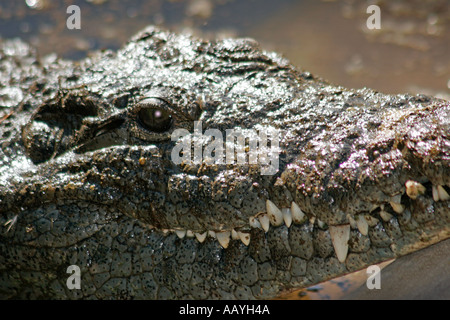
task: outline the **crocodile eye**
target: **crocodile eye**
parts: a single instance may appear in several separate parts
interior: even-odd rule
[[[161,133],[167,131],[171,127],[172,121],[172,115],[166,110],[162,108],[158,108],[158,107],[152,104],[146,104],[139,110],[138,114],[138,120],[141,125],[146,129],[153,132]]]

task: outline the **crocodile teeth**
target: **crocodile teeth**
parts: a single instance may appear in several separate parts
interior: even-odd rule
[[[240,239],[246,246],[248,246],[250,242],[250,233],[238,232],[237,232]]]
[[[184,238],[186,234],[186,230],[175,230],[176,235],[181,239],[183,239]]]
[[[380,211],[380,213],[379,213],[381,218],[386,222],[388,222],[392,217],[392,215],[385,211]]]
[[[13,218],[8,220],[4,225],[6,227],[8,224],[9,226],[6,231],[7,232],[9,232],[13,226],[14,226],[17,221],[18,215],[15,215]]]
[[[391,205],[393,209],[396,213],[402,213],[404,210],[404,206],[402,204],[398,203],[390,202]]]
[[[327,228],[327,224],[321,220],[319,219],[317,219],[317,226],[321,229],[325,229]]]
[[[407,195],[412,199],[416,199],[417,197],[418,196],[424,194],[426,190],[424,186],[416,181],[409,180],[405,183],[406,191]]]
[[[439,197],[440,200],[442,201],[446,201],[450,199],[450,196],[446,191],[441,185],[438,185],[437,188],[438,193]]]
[[[207,234],[207,232],[203,232],[205,233],[195,233],[195,236],[200,243],[203,243],[206,238]]]
[[[439,195],[437,187],[434,184],[432,187],[432,193],[433,199],[435,202],[439,201],[440,198]]]
[[[291,210],[288,208],[282,208],[283,219],[286,226],[289,227],[291,226],[292,222],[292,217]]]
[[[368,232],[368,230],[369,226],[367,221],[364,216],[361,215],[356,217],[356,224],[359,231],[362,235],[367,236]]]
[[[369,215],[365,215],[364,217],[364,221],[365,219],[366,221],[368,225],[368,226],[373,227],[374,227],[378,224],[379,220],[376,218]]]
[[[283,222],[283,215],[279,208],[272,202],[272,201],[268,200],[266,202],[266,207],[268,216],[270,220],[270,223],[275,226],[280,226]]]
[[[291,205],[291,211],[292,219],[295,223],[299,224],[305,221],[305,215],[300,208],[295,202],[292,202]]]
[[[349,222],[350,226],[352,229],[356,229],[357,227],[356,221],[355,220],[351,215],[347,214],[347,218]]]
[[[391,196],[390,203],[393,209],[396,213],[402,213],[404,210],[405,209],[403,205],[400,203],[401,199],[401,195],[396,195],[398,196],[392,197]]]
[[[191,238],[195,236],[194,235],[193,231],[189,230],[186,231],[186,236]]]
[[[350,237],[350,225],[348,224],[346,225],[332,226],[331,225],[329,229],[331,238],[336,255],[338,259],[341,263],[345,262],[348,251],[348,241]]]
[[[231,239],[235,240],[239,239],[238,233],[233,229],[231,231]]]
[[[208,231],[208,235],[213,238],[215,239],[216,238],[216,234],[215,231]]]
[[[268,215],[264,214],[263,214],[259,216],[259,221],[261,226],[265,232],[268,232],[270,225],[270,221]]]
[[[250,217],[249,219],[249,223],[251,227],[260,229],[262,228],[260,223],[256,217]]]
[[[222,232],[217,232],[216,235],[218,241],[222,247],[226,249],[228,247],[230,240],[230,233],[229,231],[226,231]]]

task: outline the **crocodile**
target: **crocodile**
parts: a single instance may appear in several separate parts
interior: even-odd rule
[[[207,40],[150,26],[133,36],[121,49],[94,52],[81,61],[68,61],[51,54],[40,58],[32,47],[18,39],[3,40],[0,53],[0,298],[5,299],[267,299],[427,247],[450,237],[450,102],[426,95],[384,94],[368,88],[348,89],[331,83],[293,65],[280,54],[265,51],[251,38]],[[237,161],[238,151],[231,149],[231,160],[221,161],[220,147],[214,150],[214,159],[206,157],[173,162],[173,150],[186,136],[173,137],[177,130],[189,131],[195,154],[220,138],[206,135],[207,129],[224,134],[229,130],[258,133],[277,132],[264,147],[262,138],[256,141],[261,162]],[[262,173],[263,158],[273,150],[277,160],[274,172]],[[250,138],[244,135],[244,150],[251,148]],[[178,154],[190,155],[191,144]],[[195,134],[199,122],[203,135]]]

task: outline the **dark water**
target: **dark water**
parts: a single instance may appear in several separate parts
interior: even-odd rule
[[[450,0],[332,1],[304,0],[300,1],[286,0],[170,0],[129,1],[109,0],[60,1],[44,0],[24,0],[20,1],[0,0],[0,38],[19,37],[33,44],[41,55],[55,53],[67,59],[82,59],[92,50],[120,48],[131,36],[150,23],[179,32],[188,32],[204,38],[252,37],[258,40],[264,48],[282,53],[296,66],[311,72],[336,84],[354,88],[369,87],[387,93],[424,93],[450,99]],[[294,294],[290,298],[326,299],[340,297],[365,282],[365,274],[342,278]],[[381,27],[378,31],[367,28],[366,22],[370,15],[365,12],[370,2],[380,6]],[[65,24],[70,15],[66,11],[69,5],[78,5],[81,10],[81,30],[69,30]]]

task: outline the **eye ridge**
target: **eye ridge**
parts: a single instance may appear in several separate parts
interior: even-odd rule
[[[171,114],[166,110],[152,106],[144,106],[138,111],[137,115],[138,121],[141,126],[146,129],[153,132],[160,133],[164,132],[169,130],[173,122],[173,118]]]

